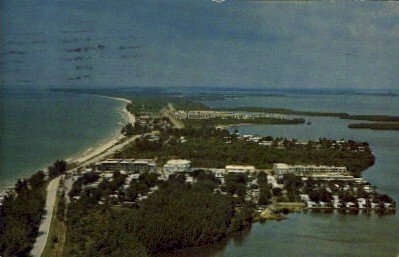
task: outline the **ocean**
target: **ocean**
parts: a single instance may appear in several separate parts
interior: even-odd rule
[[[45,168],[57,159],[69,159],[85,152],[109,140],[119,134],[120,128],[120,123],[125,120],[119,110],[126,105],[118,100],[90,95],[85,95],[54,93],[48,90],[34,89],[6,89],[4,93],[4,111],[2,119],[2,131],[1,135],[2,151],[0,189],[14,184],[17,179],[32,174],[37,170]]]

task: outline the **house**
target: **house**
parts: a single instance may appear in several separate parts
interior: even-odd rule
[[[391,207],[391,203],[384,202],[384,208],[390,208]]]
[[[305,194],[300,194],[300,197],[301,201],[310,201],[309,195]]]
[[[312,201],[308,201],[306,202],[307,208],[312,208],[317,205],[316,204],[316,203]]]
[[[359,208],[363,209],[366,208],[366,199],[362,198],[359,198],[357,199]]]
[[[273,145],[273,141],[264,141],[257,143],[262,146],[271,147]]]
[[[346,208],[352,208],[356,206],[355,203],[351,202],[346,202]]]

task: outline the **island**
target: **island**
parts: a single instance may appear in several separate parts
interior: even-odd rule
[[[349,124],[348,127],[352,129],[363,129],[382,130],[399,130],[399,123],[356,123],[352,124]]]

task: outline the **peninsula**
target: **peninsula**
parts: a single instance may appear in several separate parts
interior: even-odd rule
[[[204,245],[216,242],[236,232],[249,228],[252,223],[262,220],[286,218],[285,213],[296,211],[338,212],[344,214],[370,214],[387,215],[395,212],[396,203],[387,195],[379,193],[373,186],[361,177],[361,172],[374,164],[375,159],[367,142],[327,139],[304,141],[294,139],[266,137],[241,134],[237,131],[227,130],[230,125],[245,124],[273,124],[301,125],[305,121],[301,118],[291,118],[285,115],[236,110],[211,110],[187,99],[176,100],[172,97],[149,98],[131,96],[126,107],[131,116],[121,131],[123,136],[109,147],[87,158],[69,163],[58,161],[48,168],[47,173],[40,172],[27,179],[19,181],[14,190],[2,200],[1,213],[1,224],[6,227],[20,218],[20,210],[26,204],[25,221],[35,219],[34,223],[20,222],[20,230],[7,230],[1,234],[1,253],[8,256],[28,254],[31,249],[34,256],[56,256],[65,257],[92,256],[156,256],[170,250]],[[42,216],[48,225],[44,236],[38,234]],[[45,203],[52,215],[45,215],[44,210]],[[46,192],[46,187],[55,189]],[[33,195],[37,201],[30,201]]]

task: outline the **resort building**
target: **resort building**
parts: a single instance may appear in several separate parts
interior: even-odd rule
[[[275,163],[273,166],[273,172],[277,175],[292,174],[296,174],[300,175],[300,174],[321,173],[346,173],[347,171],[346,167],[327,166],[323,165],[318,166],[316,165],[290,165],[283,163]]]
[[[254,166],[244,165],[227,165],[225,168],[226,172],[239,173],[251,172],[255,172],[255,168]]]
[[[95,164],[95,166],[96,170],[101,171],[109,171],[113,172],[118,171],[123,171],[129,174],[131,173],[154,172],[156,171],[156,164],[154,160],[152,159],[136,159],[138,160],[130,159],[110,159]]]

